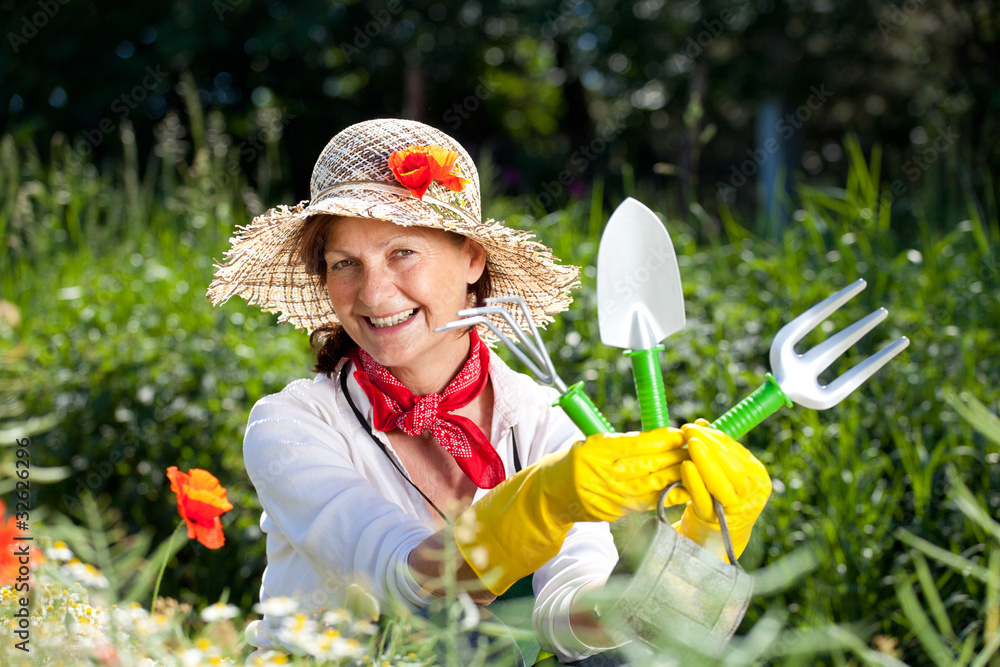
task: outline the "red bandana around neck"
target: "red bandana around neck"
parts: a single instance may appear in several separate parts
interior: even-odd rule
[[[383,432],[399,429],[411,436],[419,435],[426,430],[430,431],[437,442],[452,455],[461,469],[479,488],[491,489],[505,479],[505,470],[501,459],[480,428],[471,420],[450,412],[468,404],[480,394],[489,379],[489,350],[473,328],[470,334],[470,351],[468,359],[458,374],[441,393],[417,397],[385,368],[359,347],[349,355],[357,369],[353,375],[372,404],[374,413],[374,427]]]

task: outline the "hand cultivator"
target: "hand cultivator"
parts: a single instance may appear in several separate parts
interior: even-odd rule
[[[457,313],[462,318],[435,329],[439,332],[479,325],[487,326],[500,340],[529,370],[540,383],[557,388],[561,395],[556,404],[563,408],[577,426],[587,435],[615,431],[610,423],[583,391],[583,382],[579,382],[568,388],[556,372],[528,308],[521,296],[489,298],[484,301],[490,306],[462,310]],[[502,306],[493,304],[512,303],[518,305],[531,333],[531,338],[518,325],[509,311]],[[524,347],[522,351],[487,315],[498,315],[510,328]]]

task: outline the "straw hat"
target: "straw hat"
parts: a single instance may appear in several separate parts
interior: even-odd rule
[[[511,229],[492,219],[482,221],[478,173],[472,159],[459,143],[439,130],[413,120],[379,119],[351,125],[332,138],[314,165],[310,186],[311,200],[291,207],[278,206],[255,218],[248,227],[239,227],[223,264],[215,264],[217,270],[207,294],[213,305],[220,305],[236,294],[267,312],[279,312],[279,322],[288,322],[309,332],[338,321],[326,291],[295,254],[299,234],[309,216],[325,214],[386,220],[402,226],[422,226],[451,231],[475,240],[485,248],[494,296],[523,296],[536,323],[543,326],[571,304],[570,289],[578,286],[579,267],[558,264],[550,249],[536,241],[530,232]],[[450,175],[431,182],[419,199],[420,189],[411,190],[398,179],[400,154],[390,168],[390,156],[395,152],[423,152],[427,145],[438,155],[448,154],[454,161]],[[507,334],[513,333],[503,320],[494,316],[495,323]],[[485,340],[495,338],[481,326],[479,331]],[[516,308],[512,308],[517,323],[525,324]]]

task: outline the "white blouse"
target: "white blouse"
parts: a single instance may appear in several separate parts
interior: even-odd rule
[[[263,508],[260,526],[266,534],[267,563],[260,591],[261,602],[276,596],[293,596],[304,609],[332,609],[343,606],[348,586],[358,584],[386,605],[390,600],[415,610],[428,604],[432,596],[415,581],[407,564],[410,551],[436,531],[434,517],[416,490],[404,479],[358,421],[341,390],[338,371],[331,379],[323,375],[291,382],[281,392],[261,398],[250,412],[244,443],[245,464]],[[577,523],[569,532],[560,552],[533,575],[534,606],[533,627],[540,645],[564,662],[579,660],[599,651],[581,642],[569,627],[570,602],[579,589],[604,583],[618,558],[607,523]],[[490,374],[495,398],[491,438],[509,476],[515,473],[512,433],[516,439],[519,459],[526,467],[546,454],[568,446],[584,437],[561,408],[551,406],[559,394],[553,389],[537,385],[529,376],[512,371],[496,354],[490,354]],[[265,617],[248,625],[247,642],[259,649],[281,648],[274,638],[276,619]],[[371,403],[350,373],[347,386],[354,403],[371,424]],[[374,432],[401,469],[405,469],[384,432]],[[485,495],[486,489],[477,489],[475,501]]]

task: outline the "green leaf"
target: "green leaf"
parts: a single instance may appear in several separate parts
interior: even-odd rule
[[[1000,633],[995,633],[994,635],[984,647],[982,651],[977,655],[975,660],[971,663],[970,667],[985,667],[989,661],[1000,648]]]
[[[55,427],[59,422],[58,418],[54,415],[47,415],[38,417],[32,417],[24,421],[12,423],[6,423],[0,431],[0,445],[12,445],[19,439],[28,438],[34,435],[48,431]]]
[[[951,567],[963,575],[968,574],[985,582],[989,580],[990,573],[986,568],[936,545],[901,528],[895,531],[894,535],[901,541],[909,546],[917,549],[929,557]]]
[[[945,389],[943,393],[945,400],[976,430],[995,443],[1000,445],[1000,418],[993,414],[976,396],[969,392],[962,392],[956,395],[952,389]]]
[[[765,568],[758,570],[754,573],[754,594],[760,596],[767,596],[787,589],[802,577],[816,569],[819,565],[820,561],[815,549],[809,548],[800,548],[784,556]]]
[[[123,600],[127,603],[140,601],[148,595],[152,587],[157,574],[164,560],[169,560],[187,544],[189,540],[186,533],[178,526],[171,538],[164,540],[148,558],[144,559],[136,577],[123,596]]]
[[[955,657],[932,626],[930,620],[924,612],[910,584],[902,581],[897,581],[895,587],[901,610],[911,623],[913,633],[926,650],[929,658],[940,667],[952,667]]]
[[[61,481],[67,479],[71,474],[71,469],[66,466],[32,466],[30,469],[30,481],[36,483],[52,483]],[[16,478],[17,469],[15,461],[4,461],[0,466],[0,477]]]
[[[966,638],[962,645],[959,655],[956,661],[956,665],[966,665],[970,663],[977,644],[978,636],[978,632],[974,629]]]
[[[951,486],[948,491],[948,497],[969,519],[984,529],[995,539],[1000,541],[1000,523],[993,520],[964,483],[953,466],[949,465],[946,469],[946,474]]]
[[[914,552],[912,555],[915,568],[923,595],[929,606],[932,614],[942,635],[950,639],[954,639],[954,631],[943,604],[936,584],[933,579],[924,557],[918,552]]]

